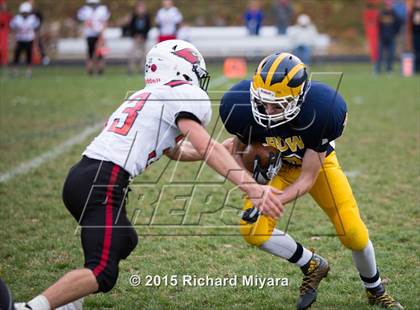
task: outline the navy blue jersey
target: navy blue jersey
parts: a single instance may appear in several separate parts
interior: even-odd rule
[[[327,152],[327,155],[333,151],[333,141],[342,134],[346,122],[347,110],[345,101],[337,91],[324,83],[313,81],[302,105],[299,114],[291,121],[277,127],[269,129],[259,125],[254,119],[250,99],[250,80],[243,80],[231,88],[222,98],[219,113],[227,131],[232,134],[237,136],[243,143],[248,144],[255,142],[261,142],[277,148],[280,152],[283,160],[294,165],[299,165],[307,148],[320,152]]]

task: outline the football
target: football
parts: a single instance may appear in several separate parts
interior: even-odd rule
[[[260,142],[256,142],[256,143],[249,144],[245,149],[243,155],[242,153],[242,158],[245,166],[248,171],[253,172],[254,165],[254,161],[257,155],[258,156],[260,157],[260,164],[261,168],[268,168],[269,162],[269,157],[270,153],[274,153],[275,154],[279,153],[279,151],[273,147],[264,145]]]

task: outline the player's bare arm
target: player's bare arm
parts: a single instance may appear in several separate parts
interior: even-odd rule
[[[245,166],[241,155],[244,151],[246,147],[246,144],[242,143],[236,136],[227,139],[222,143],[229,152],[234,158],[236,161],[241,167],[245,168]]]
[[[280,197],[283,204],[288,203],[305,194],[310,191],[317,178],[325,158],[326,152],[319,153],[311,149],[307,149],[304,155],[302,162],[302,166],[301,173],[298,179],[284,190]]]
[[[191,142],[185,139],[184,139],[180,141],[179,141],[175,147],[172,150],[165,153],[166,156],[173,160],[182,161],[196,161],[203,160],[203,158],[197,151],[191,143]]]
[[[283,214],[283,206],[278,196],[280,192],[270,187],[257,184],[248,173],[241,167],[237,163],[224,146],[212,139],[204,128],[198,123],[189,119],[182,119],[178,121],[178,127],[181,133],[185,135],[206,163],[220,174],[226,177],[248,195],[254,204],[261,212],[271,216],[277,218]]]

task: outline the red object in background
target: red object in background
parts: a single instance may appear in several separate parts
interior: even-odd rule
[[[104,57],[109,53],[110,49],[106,47],[105,40],[102,36],[100,36],[96,44],[96,56],[99,57]]]
[[[409,52],[406,52],[401,54],[401,63],[402,75],[405,77],[409,77],[413,76],[414,70],[414,57],[413,53]]]
[[[9,28],[9,24],[11,20],[11,16],[9,12],[6,10],[0,10],[0,65],[7,65],[8,63],[8,44]],[[1,0],[0,1],[0,6],[5,6],[5,1]]]
[[[162,42],[168,40],[172,40],[177,38],[176,35],[159,35],[158,40],[158,42]]]
[[[39,40],[39,38],[36,38],[34,41],[32,48],[32,64],[37,65],[41,64],[42,59],[41,54],[37,40]]]
[[[247,73],[247,64],[245,59],[243,58],[226,58],[224,62],[224,73],[225,77],[232,79],[242,79],[246,77]]]
[[[378,58],[378,42],[379,30],[378,26],[379,14],[379,10],[376,8],[366,8],[363,13],[363,18],[366,37],[369,46],[370,56],[372,63],[376,62]]]

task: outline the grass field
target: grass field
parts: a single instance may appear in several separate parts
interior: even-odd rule
[[[224,208],[220,209],[224,196],[231,187],[206,167],[195,180],[200,163],[174,165],[163,158],[135,181],[127,209],[129,216],[135,217],[136,229],[142,241],[128,259],[121,264],[119,280],[111,293],[88,297],[85,302],[85,309],[225,309],[294,309],[302,275],[298,268],[247,245],[239,234],[237,209],[241,208],[241,195],[235,190]],[[336,86],[340,75],[326,72],[344,72],[340,90],[349,105],[349,122],[344,136],[337,141],[337,153],[344,170],[348,172],[353,189],[376,250],[378,264],[388,289],[408,309],[419,309],[420,240],[418,226],[420,218],[420,164],[419,136],[420,132],[420,78],[403,78],[398,75],[374,77],[366,65],[330,65],[313,67],[314,78]],[[0,275],[12,289],[16,300],[27,300],[40,292],[68,270],[82,266],[83,260],[77,225],[61,202],[61,189],[68,170],[78,159],[94,135],[75,145],[69,151],[31,171],[0,184]],[[87,127],[104,121],[130,90],[140,89],[143,84],[141,77],[127,78],[124,68],[112,68],[101,78],[88,78],[81,68],[50,68],[37,70],[32,80],[0,78],[0,175],[50,150],[83,131]],[[342,247],[328,219],[310,198],[306,197],[298,200],[287,231],[306,247],[312,247],[329,260],[332,269],[328,277],[321,285],[317,302],[312,309],[371,309],[366,302],[363,289],[351,259],[351,253]],[[197,287],[165,285],[146,287],[144,281],[147,275],[169,276],[226,277],[247,275],[288,278],[288,286],[269,287],[262,289],[240,285],[223,287]],[[214,106],[213,127],[217,118],[217,100],[233,81],[220,81],[221,68],[211,65],[210,70],[218,85],[211,87]],[[194,181],[203,184],[202,192],[195,195],[187,218],[170,210],[183,209],[190,196]],[[155,226],[148,226],[158,189],[165,189]],[[132,274],[141,276],[144,282],[135,288],[128,280]],[[284,230],[290,215],[290,209],[277,226]],[[166,188],[172,177],[179,187]],[[207,215],[199,220],[198,213],[208,211]],[[216,123],[214,132],[219,133],[220,123]],[[219,140],[228,136],[222,131]]]

